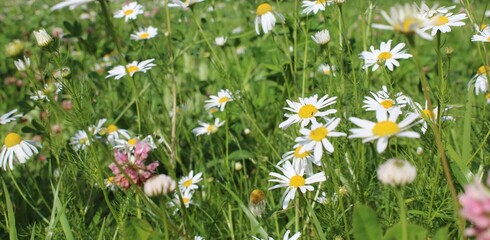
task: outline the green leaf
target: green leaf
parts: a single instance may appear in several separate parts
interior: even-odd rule
[[[423,240],[427,239],[427,231],[423,227],[413,224],[408,224],[407,227],[408,239],[413,240]],[[385,235],[383,239],[386,240],[398,240],[402,239],[402,227],[401,223],[397,223],[386,231]]]
[[[124,239],[133,239],[148,240],[154,234],[155,234],[152,227],[149,222],[143,219],[139,219],[132,217],[134,218],[129,218],[125,223]]]
[[[229,154],[228,159],[232,161],[238,160],[242,160],[249,159],[253,158],[253,154],[248,151],[244,150],[238,150]]]
[[[443,240],[450,239],[449,236],[449,225],[446,226],[441,228],[437,230],[432,239],[433,240]]]
[[[2,178],[3,191],[4,190],[6,201],[7,211],[8,225],[9,239],[12,240],[17,240],[16,222],[12,204],[9,194],[8,190],[5,183]]]
[[[471,145],[471,118],[472,114],[473,96],[473,84],[471,84],[469,89],[468,90],[468,97],[467,102],[465,107],[464,124],[463,128],[462,145],[462,151],[461,158],[464,163],[468,164],[470,159],[472,146]]]
[[[375,211],[369,207],[360,203],[357,203],[354,208],[353,226],[354,230],[354,238],[357,239],[374,240],[378,240],[382,238],[382,231],[377,219]]]

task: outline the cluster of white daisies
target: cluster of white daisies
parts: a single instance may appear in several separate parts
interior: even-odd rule
[[[226,89],[222,89],[215,95],[210,95],[210,99],[206,100],[204,106],[207,111],[211,114],[218,111],[224,111],[227,103],[234,100],[233,96],[230,90]],[[219,118],[215,118],[214,121],[209,122],[205,122],[199,121],[200,126],[193,129],[192,131],[196,136],[205,135],[203,134],[209,135],[217,132],[220,126],[224,125],[225,121],[221,121]]]

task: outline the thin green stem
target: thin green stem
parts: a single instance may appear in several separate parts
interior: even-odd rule
[[[407,218],[405,205],[403,195],[402,189],[396,188],[394,190],[398,203],[400,211],[400,219],[402,227],[402,239],[404,240],[408,240],[407,223]]]

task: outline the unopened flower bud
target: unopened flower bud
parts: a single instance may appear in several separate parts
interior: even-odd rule
[[[445,54],[447,55],[451,55],[453,53],[454,49],[451,47],[445,47]]]
[[[407,161],[405,160],[391,159],[378,167],[377,174],[378,178],[383,184],[388,185],[393,187],[405,185],[411,183],[415,180],[416,174],[416,168]]]
[[[342,197],[347,195],[348,194],[348,190],[345,186],[341,186],[340,188],[339,186],[339,195]]]
[[[235,162],[234,167],[235,171],[240,171],[243,167],[243,165],[239,162]]]
[[[5,55],[9,57],[12,57],[20,55],[23,51],[25,46],[24,47],[24,43],[17,39],[7,44],[5,48]]]
[[[266,199],[265,194],[262,190],[258,189],[256,189],[251,192],[249,202],[249,207],[251,211],[255,216],[260,217],[261,217],[266,207]]]
[[[170,192],[174,191],[176,186],[176,182],[170,177],[166,175],[162,174],[160,174],[152,177],[145,182],[144,187],[144,191],[148,196],[152,197],[161,195],[165,195]]]
[[[48,47],[53,41],[53,38],[47,33],[45,29],[41,29],[38,31],[34,31],[34,33],[37,43],[39,47],[44,48]]]
[[[252,131],[248,128],[245,128],[243,132],[245,135],[249,135],[251,132]]]
[[[422,155],[424,151],[422,147],[417,147],[416,151],[417,155]]]
[[[52,75],[55,79],[68,78],[71,74],[71,69],[67,67],[62,67],[64,68],[54,70],[52,73]]]
[[[14,61],[14,63],[18,71],[22,72],[28,70],[26,69],[30,68],[30,59],[28,57],[24,56],[24,60],[20,59]]]

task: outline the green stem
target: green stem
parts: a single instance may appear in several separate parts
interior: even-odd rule
[[[403,195],[402,189],[396,188],[394,190],[396,197],[397,198],[400,211],[400,219],[402,227],[402,239],[404,240],[408,240],[407,223],[407,217],[405,205]]]
[[[172,171],[173,169],[173,174],[175,174],[175,167],[174,169],[176,155],[175,150],[176,126],[177,93],[176,81],[174,74],[174,63],[173,48],[171,38],[172,32],[170,18],[170,14],[168,4],[165,4],[166,25],[167,29],[167,51],[169,64],[169,73],[171,81],[172,101],[172,110],[171,125],[171,129],[170,158],[169,160]]]

